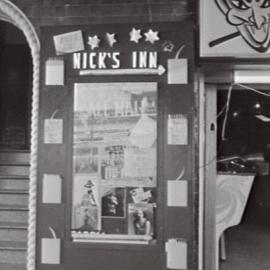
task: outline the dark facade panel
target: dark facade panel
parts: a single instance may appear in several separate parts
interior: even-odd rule
[[[172,21],[182,21],[192,16],[194,12],[194,1],[189,1],[185,0],[181,1],[153,1],[99,1],[86,1],[82,0],[70,1],[54,0],[48,1],[38,1],[32,0],[22,1],[11,1],[20,8],[37,28],[43,25],[63,25],[78,24],[101,23],[101,22],[108,23],[112,22],[119,23],[137,22]]]

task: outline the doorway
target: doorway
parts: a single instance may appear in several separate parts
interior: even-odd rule
[[[0,150],[29,150],[30,144],[30,126],[32,86],[32,59],[30,49],[25,37],[21,31],[10,23],[0,21],[0,45],[1,49],[0,54]]]
[[[270,250],[270,176],[269,168],[270,156],[270,85],[223,85],[219,84],[214,86],[206,87],[206,123],[211,123],[206,132],[206,142],[211,140],[212,144],[206,144],[206,154],[208,158],[206,173],[206,189],[215,190],[215,196],[210,195],[210,207],[206,205],[206,209],[212,209],[214,214],[206,211],[205,220],[205,225],[213,224],[213,230],[205,229],[213,241],[206,240],[213,252],[219,247],[219,252],[216,256],[216,265],[212,264],[212,269],[229,270],[239,270],[268,269],[270,264],[269,254]],[[223,241],[215,241],[220,231]],[[221,223],[222,229],[218,228]],[[216,104],[215,106],[209,104]]]

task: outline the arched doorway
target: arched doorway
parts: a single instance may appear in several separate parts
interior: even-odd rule
[[[20,153],[27,153],[29,157],[30,139],[30,125],[31,107],[32,85],[32,59],[29,46],[22,32],[15,26],[10,23],[4,21],[0,21],[0,87],[0,147],[1,155]]]
[[[31,150],[30,167],[29,202],[28,234],[27,255],[27,270],[35,270],[35,257],[36,245],[35,247],[36,235],[35,233],[36,229],[36,193],[37,173],[36,175],[37,167],[37,149],[38,127],[38,111],[39,89],[39,56],[40,46],[38,37],[33,26],[22,11],[11,2],[6,0],[2,0],[0,3],[0,20],[5,21],[12,24],[22,31],[25,37],[30,48],[32,59],[33,68],[32,81],[32,104],[31,113],[30,152]]]

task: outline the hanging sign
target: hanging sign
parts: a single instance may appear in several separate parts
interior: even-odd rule
[[[79,31],[75,31],[61,34],[60,35],[56,35],[53,37],[55,49],[57,55],[62,55],[68,53],[84,50],[84,45],[83,40],[82,33],[79,29]]]
[[[56,55],[62,55],[63,59],[67,59],[67,65],[66,70],[71,71],[72,76],[134,76],[153,76],[162,77],[161,80],[167,79],[168,84],[189,84],[188,76],[189,66],[188,56],[190,52],[189,38],[185,32],[183,40],[181,35],[172,37],[171,32],[164,28],[157,25],[152,29],[148,27],[128,26],[121,28],[116,28],[112,26],[108,26],[98,29],[81,28],[80,30],[62,33],[53,36],[55,51]],[[48,85],[56,85],[54,81]],[[54,74],[50,75],[49,79],[53,78]]]
[[[180,114],[169,114],[168,117],[168,130],[167,128],[168,144],[171,145],[187,145],[188,143],[188,120],[186,115]]]
[[[79,70],[79,75],[163,75],[166,71],[163,65],[158,65],[158,53],[155,51],[133,51],[130,55],[130,61],[129,68],[120,68],[123,66],[121,64],[124,58],[121,54],[121,52],[85,52],[81,53],[79,52],[73,54],[73,70]]]
[[[44,122],[44,143],[47,144],[61,144],[63,141],[63,120],[61,119],[45,119]]]
[[[187,269],[187,249],[188,249],[186,240],[184,239],[168,239],[168,241],[166,243],[167,263],[167,268],[170,269]]]
[[[257,58],[270,56],[269,52],[270,40],[269,1],[262,1],[264,0],[254,1],[238,0],[234,1],[230,0],[218,0],[214,1],[204,0],[200,0],[200,57],[226,57]]]

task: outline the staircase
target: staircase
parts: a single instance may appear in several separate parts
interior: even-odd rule
[[[30,153],[26,151],[0,151],[0,270],[26,270],[27,242],[27,232],[28,210],[28,201]]]

